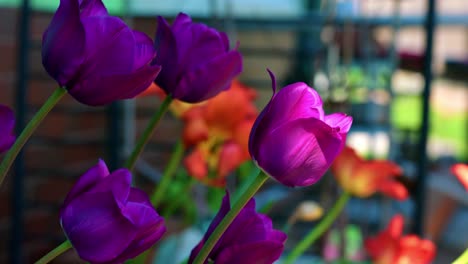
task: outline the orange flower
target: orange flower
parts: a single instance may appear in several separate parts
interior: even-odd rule
[[[410,235],[402,236],[402,233],[404,225],[404,219],[402,215],[395,215],[391,220],[387,228],[376,236],[375,237],[366,239],[365,244],[366,250],[372,259],[374,264],[429,264],[434,258],[436,254],[436,246],[430,241],[421,239],[415,235]]]
[[[250,158],[248,150],[248,142],[249,134],[258,112],[253,103],[256,96],[255,90],[245,86],[238,81],[234,81],[230,89],[205,102],[206,103],[194,106],[182,113],[181,117],[185,124],[183,131],[183,139],[186,147],[193,147],[191,154],[185,159],[184,164],[190,174],[199,180],[207,184],[214,186],[225,186],[225,177],[242,163]]]
[[[465,164],[460,163],[453,165],[451,168],[452,173],[455,175],[465,188],[468,192],[468,164]]]
[[[351,148],[346,146],[331,166],[331,169],[341,187],[348,192],[357,197],[365,198],[370,196],[379,191],[390,197],[399,200],[403,200],[408,198],[408,192],[404,186],[394,178],[401,175],[401,169],[395,163],[385,160],[378,160],[368,161],[364,160]]]

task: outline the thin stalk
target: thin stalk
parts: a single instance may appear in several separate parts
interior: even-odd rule
[[[151,198],[151,202],[156,209],[160,203],[163,196],[170,184],[173,176],[175,173],[180,163],[184,153],[185,148],[182,140],[178,140],[175,147],[168,164],[159,183],[153,193]]]
[[[133,169],[137,160],[139,156],[143,151],[145,146],[146,145],[162,117],[168,109],[173,99],[171,95],[167,95],[160,107],[158,111],[153,116],[150,120],[142,135],[139,139],[129,158],[127,160],[124,166],[130,170]]]
[[[72,247],[71,241],[67,240],[65,241],[54,249],[42,257],[42,258],[35,262],[35,264],[44,264],[48,263]]]
[[[284,263],[289,264],[294,263],[296,259],[302,255],[306,249],[310,247],[316,240],[322,236],[324,232],[328,229],[339,215],[347,203],[351,196],[348,192],[343,192],[340,197],[335,204],[328,213],[318,224],[315,228],[310,231],[302,241],[298,244],[296,246],[289,255],[286,259]]]
[[[194,260],[193,264],[200,264],[204,263],[209,254],[219,239],[232,222],[242,209],[247,203],[254,195],[268,178],[267,174],[259,173],[255,180],[243,194],[243,195],[239,197],[231,209],[222,220],[210,236]]]
[[[59,101],[67,91],[64,87],[58,87],[47,100],[27,125],[22,132],[5,156],[0,166],[0,185],[1,185],[10,167],[14,161],[20,151],[30,137],[45,117],[51,110]]]

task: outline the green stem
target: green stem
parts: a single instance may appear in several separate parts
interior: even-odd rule
[[[267,174],[259,173],[255,180],[243,194],[235,203],[216,228],[210,236],[194,260],[193,264],[200,264],[204,263],[209,254],[219,239],[232,222],[242,209],[253,196],[259,189],[268,178]]]
[[[42,257],[42,258],[35,262],[35,264],[44,264],[48,263],[54,259],[58,256],[66,251],[71,248],[72,248],[72,245],[69,240],[67,240],[65,241],[54,249]]]
[[[468,263],[468,248],[461,254],[463,255],[461,255],[451,264],[464,264]]]
[[[297,258],[302,255],[304,251],[312,245],[331,225],[338,216],[345,206],[350,198],[350,194],[346,192],[343,192],[340,197],[335,204],[328,213],[318,224],[315,228],[310,231],[302,241],[298,244],[296,246],[289,255],[286,259],[284,263],[289,264],[294,263]]]
[[[168,109],[173,99],[171,95],[167,95],[161,105],[159,109],[151,119],[148,125],[145,129],[142,136],[139,139],[133,151],[125,164],[125,167],[132,170],[140,154],[142,153],[145,146],[149,140],[154,131],[163,115]]]
[[[168,164],[159,183],[153,193],[151,198],[151,202],[156,209],[160,203],[164,193],[165,193],[171,182],[171,180],[177,169],[183,156],[185,148],[182,140],[178,140],[175,147]]]
[[[41,122],[45,117],[58,102],[65,94],[67,90],[62,87],[58,87],[42,106],[39,110],[27,125],[22,132],[5,156],[0,166],[0,185],[1,185],[11,165],[24,145]]]

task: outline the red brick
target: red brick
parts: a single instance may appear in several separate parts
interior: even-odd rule
[[[38,208],[34,208],[25,212],[24,221],[25,229],[25,233],[26,238],[33,236],[47,236],[49,233],[54,222],[55,223],[59,223],[59,219],[58,212]]]
[[[51,178],[44,181],[36,187],[35,197],[35,201],[36,201],[40,204],[50,204],[61,205],[66,196],[70,190],[74,183],[74,180],[70,179],[55,178]]]

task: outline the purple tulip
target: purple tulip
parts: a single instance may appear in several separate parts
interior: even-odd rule
[[[163,218],[159,216],[151,204],[148,197],[143,191],[131,187],[131,173],[126,169],[119,169],[110,174],[105,163],[100,160],[98,164],[90,169],[79,179],[66,198],[60,214],[61,218],[61,224],[69,240],[82,259],[92,263],[122,263],[126,260],[133,258],[149,248],[160,239],[166,230]]]
[[[132,98],[148,88],[160,71],[160,66],[154,64],[156,53],[152,40],[144,34],[130,29],[121,19],[109,15],[101,0],[62,0],[48,28],[44,33],[42,43],[42,61],[46,70],[61,86],[65,86],[70,94],[81,103],[94,106],[107,104],[116,100]]]
[[[285,233],[273,229],[272,222],[266,215],[258,214],[255,210],[255,202],[252,198],[241,211],[224,233],[220,238],[207,258],[215,263],[230,264],[271,264],[280,257],[287,237]],[[230,205],[229,194],[226,194],[222,201],[221,208],[210,225],[204,237],[192,251],[188,263],[192,263],[206,241],[230,209]]]
[[[188,15],[180,13],[176,18],[171,28],[163,17],[158,17],[158,28],[155,40],[155,45],[158,52],[156,63],[162,65],[162,69],[155,81],[166,93],[179,100],[191,103],[201,102],[215,96],[219,93],[229,88],[233,78],[240,74],[242,70],[242,58],[240,53],[236,50],[229,51],[229,41],[227,35],[203,24],[199,23],[193,23],[191,19]]]
[[[8,150],[13,144],[15,140],[14,131],[15,120],[13,111],[8,107],[3,105],[0,105],[0,153],[2,153]]]
[[[316,182],[322,177],[333,161],[344,147],[346,135],[352,125],[352,118],[342,113],[335,113],[325,116],[320,95],[305,83],[296,83],[286,86],[277,93],[274,75],[269,71],[273,84],[273,95],[270,101],[256,120],[250,134],[249,143],[249,151],[254,161],[268,174],[286,186],[307,186]]]

